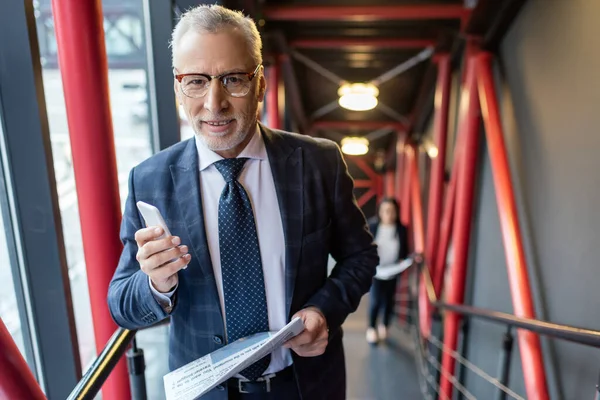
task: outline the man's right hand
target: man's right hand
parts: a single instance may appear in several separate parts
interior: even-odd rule
[[[188,252],[188,247],[181,244],[180,238],[176,236],[169,236],[164,238],[158,239],[163,233],[162,228],[154,226],[141,229],[135,233],[135,237],[138,247],[138,251],[136,257],[140,265],[141,270],[150,277],[152,283],[155,289],[162,293],[166,293],[172,290],[178,282],[178,271],[186,267],[190,261],[191,256]]]

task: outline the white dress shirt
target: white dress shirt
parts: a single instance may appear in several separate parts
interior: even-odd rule
[[[254,212],[265,283],[265,288],[270,331],[276,331],[284,327],[287,323],[285,304],[285,245],[283,228],[279,206],[272,173],[261,131],[257,127],[257,131],[246,147],[238,156],[249,158],[238,178],[250,198]],[[226,182],[213,163],[224,158],[207,148],[196,136],[196,145],[199,157],[200,187],[207,240],[224,320],[226,320],[223,291],[218,231],[218,208],[219,200]],[[275,373],[292,364],[290,349],[279,348],[271,354],[271,362],[264,374]],[[161,294],[150,285],[155,296],[161,303],[170,305],[170,298],[175,290],[169,293]]]

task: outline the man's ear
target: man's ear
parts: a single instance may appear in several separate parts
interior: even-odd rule
[[[175,93],[178,105],[181,105],[182,101],[181,100],[181,94],[179,89],[178,91],[178,82],[176,78],[174,78],[174,93]]]
[[[259,84],[259,89],[257,94],[258,100],[259,102],[263,102],[264,100],[265,95],[267,86],[265,77],[264,75],[264,67],[261,66],[261,69],[263,69],[263,73],[261,75],[260,73]]]

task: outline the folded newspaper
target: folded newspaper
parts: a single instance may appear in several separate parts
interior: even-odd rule
[[[183,366],[171,372],[164,376],[164,385],[167,400],[194,400],[198,398],[260,359],[267,355],[304,330],[303,321],[299,318],[295,318],[278,332],[264,332],[251,335],[237,340],[209,354]]]
[[[408,258],[398,263],[382,266],[377,266],[377,270],[375,278],[383,280],[387,280],[399,274],[405,270],[413,264],[413,258]]]

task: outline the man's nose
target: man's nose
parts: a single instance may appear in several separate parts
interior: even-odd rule
[[[227,95],[221,83],[218,79],[212,79],[209,85],[208,91],[205,96],[204,108],[212,113],[217,113],[227,108],[228,104]]]

